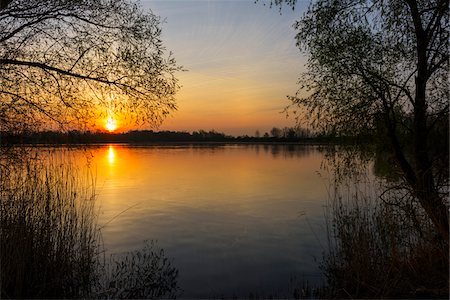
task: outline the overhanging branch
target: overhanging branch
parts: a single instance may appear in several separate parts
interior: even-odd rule
[[[62,75],[70,76],[76,78],[86,80],[94,81],[106,84],[119,85],[118,81],[113,81],[106,79],[98,77],[94,77],[86,75],[75,73],[71,71],[66,70],[38,62],[34,62],[26,61],[11,59],[0,59],[0,65],[10,65],[25,66],[42,69],[43,70],[56,72]]]

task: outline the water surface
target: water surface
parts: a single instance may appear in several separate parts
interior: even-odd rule
[[[144,240],[157,240],[179,271],[179,283],[182,289],[181,298],[206,297],[249,297],[256,294],[266,298],[271,295],[292,297],[293,290],[306,281],[319,284],[323,281],[318,266],[325,245],[324,214],[323,207],[327,199],[327,180],[319,174],[324,155],[313,146],[226,145],[168,146],[150,146],[106,145],[81,151],[90,155],[90,166],[96,175],[100,209],[99,223],[103,228],[103,240],[108,253],[126,252],[141,247]],[[81,156],[80,161],[87,160]]]

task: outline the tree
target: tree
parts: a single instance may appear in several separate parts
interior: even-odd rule
[[[279,128],[275,127],[273,127],[270,132],[270,133],[272,137],[277,138],[281,137],[281,130]]]
[[[49,120],[62,124],[88,124],[102,116],[122,114],[121,118],[131,122],[159,124],[169,112],[176,109],[174,96],[178,88],[178,84],[174,74],[179,68],[170,53],[166,55],[161,39],[160,18],[149,12],[144,12],[137,4],[124,0],[73,1],[68,0],[41,1],[37,0],[1,0],[0,5],[0,130],[12,130],[18,127],[35,126],[44,121],[48,124]]]
[[[448,242],[449,234],[448,211],[448,148],[444,154],[444,170],[440,169],[436,159],[432,158],[433,142],[430,137],[438,127],[444,133],[441,137],[448,140],[449,86],[448,78],[449,64],[449,0],[408,0],[394,1],[372,0],[319,0],[312,3],[304,16],[295,24],[298,47],[309,54],[308,71],[299,80],[301,86],[297,94],[291,98],[293,107],[302,107],[314,126],[334,131],[354,134],[372,128],[380,120],[386,130],[387,137],[404,178],[416,198],[444,240]],[[273,4],[280,5],[284,3],[295,5],[295,0],[273,0]],[[406,142],[402,142],[399,131],[407,134]]]

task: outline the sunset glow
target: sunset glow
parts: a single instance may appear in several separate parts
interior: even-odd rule
[[[272,127],[294,126],[295,122],[294,118],[288,119],[282,111],[290,103],[286,96],[294,94],[297,90],[297,78],[304,69],[303,65],[306,60],[300,53],[295,44],[295,31],[292,26],[299,16],[299,12],[286,6],[281,15],[277,9],[272,9],[260,3],[256,4],[252,1],[205,1],[191,1],[175,0],[171,1],[149,0],[142,0],[143,7],[150,9],[167,21],[163,28],[165,46],[173,52],[179,63],[189,71],[176,74],[183,88],[177,93],[178,110],[162,124],[161,130],[192,131],[203,129],[212,129],[234,135],[248,134],[253,135],[257,129],[263,133],[269,132]],[[306,6],[308,2],[298,1],[298,10]]]
[[[109,116],[106,122],[105,127],[109,132],[112,132],[117,129],[117,123],[115,119],[114,119],[110,116]]]
[[[112,165],[115,163],[115,155],[116,157],[114,147],[111,145],[109,145],[108,150],[108,156],[107,154],[109,164]]]

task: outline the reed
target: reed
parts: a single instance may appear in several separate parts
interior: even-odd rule
[[[406,191],[399,189],[392,189],[383,193],[383,198],[379,196],[380,187],[366,178],[357,185],[353,179],[347,184],[339,183],[330,194],[329,210],[327,212],[327,224],[329,249],[324,257],[322,268],[328,280],[328,294],[324,297],[339,298],[447,298],[449,281],[448,268],[448,245],[437,237],[439,236],[421,208]]]
[[[1,186],[0,199],[0,224],[1,294],[1,298],[80,298],[89,296],[98,277],[96,264],[99,248],[99,231],[96,224],[94,180],[88,177],[82,180],[71,164],[60,165],[44,164],[30,160],[20,165],[8,167],[8,172],[3,172],[0,181]]]
[[[148,243],[142,249],[105,259],[104,248],[101,242],[101,232],[97,222],[98,213],[96,208],[95,179],[89,172],[84,175],[62,155],[62,159],[45,160],[31,159],[4,168],[0,180],[0,298],[38,298],[42,299],[55,298],[158,298],[175,297],[178,290],[177,281],[178,271],[173,267],[162,249],[158,248],[155,243]]]

